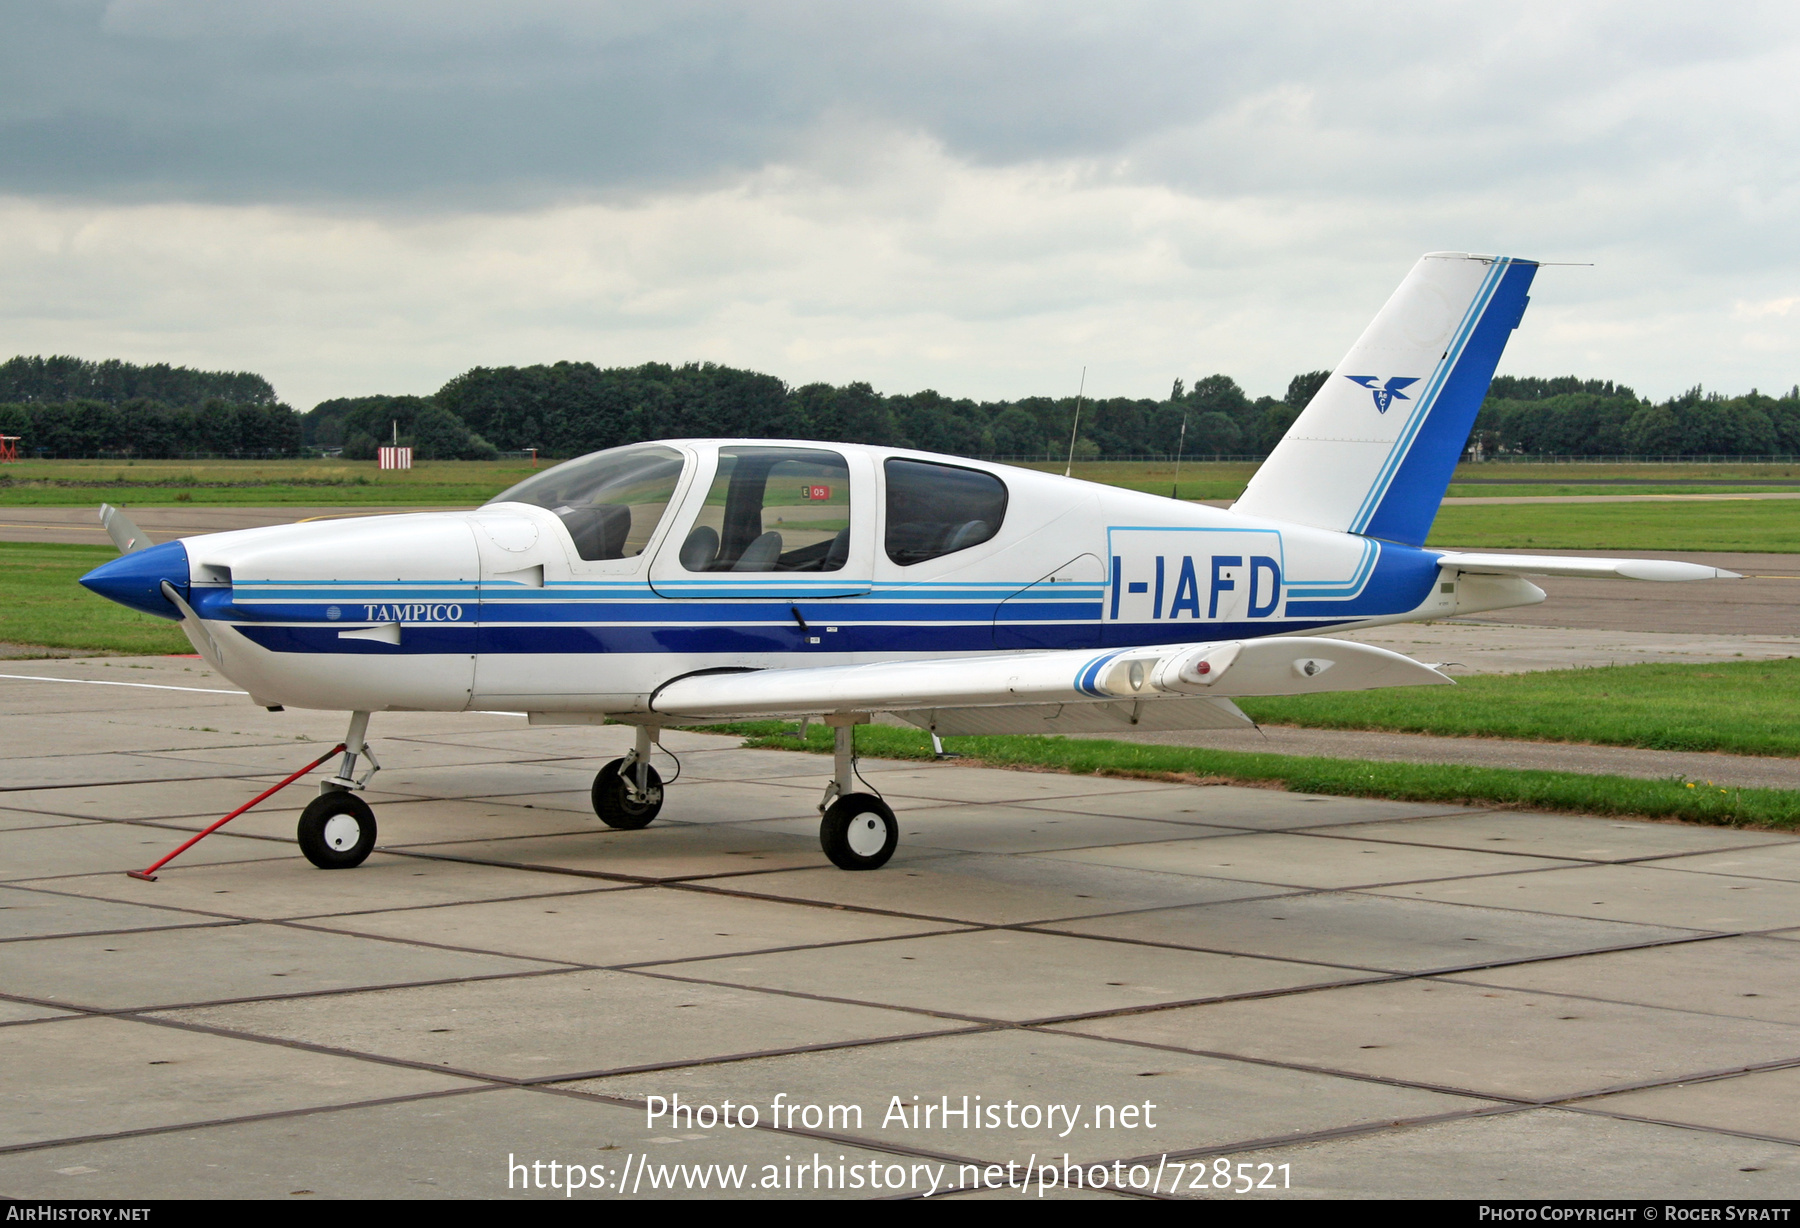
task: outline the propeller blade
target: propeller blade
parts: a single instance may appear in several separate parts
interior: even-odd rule
[[[155,543],[126,514],[122,509],[103,503],[100,510],[100,520],[108,535],[123,555],[148,548]]]

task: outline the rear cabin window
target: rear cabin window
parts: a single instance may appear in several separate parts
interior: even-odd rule
[[[911,565],[937,558],[989,541],[999,531],[1007,505],[1007,488],[999,478],[987,472],[948,465],[895,458],[885,461],[886,493],[886,521],[885,550],[894,564]]]
[[[799,448],[737,446],[720,448],[715,478],[678,557],[688,572],[828,572],[843,569],[849,553],[850,523],[849,472],[844,458],[835,452]]]

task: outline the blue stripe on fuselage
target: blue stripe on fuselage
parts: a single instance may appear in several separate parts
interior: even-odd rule
[[[1291,589],[1281,617],[1231,622],[1178,619],[1142,622],[1104,622],[1103,586],[1058,586],[1057,599],[1013,605],[1014,591],[971,585],[960,591],[941,585],[921,585],[907,594],[888,587],[866,598],[678,601],[650,596],[644,585],[618,585],[614,595],[579,600],[567,591],[511,589],[501,599],[489,588],[484,601],[462,600],[458,620],[401,621],[401,643],[340,639],[341,632],[368,625],[363,604],[405,607],[419,590],[386,592],[376,603],[357,603],[321,585],[309,586],[311,601],[248,601],[228,587],[196,588],[195,606],[204,617],[226,623],[270,652],[373,655],[455,654],[738,653],[846,654],[994,652],[998,626],[1026,629],[1032,647],[1109,649],[1320,631],[1371,617],[1407,613],[1425,601],[1438,574],[1438,554],[1389,543],[1371,543],[1359,589],[1338,600],[1298,600]],[[340,606],[339,620],[325,617],[332,604]],[[346,590],[368,592],[367,585],[345,585]],[[1299,591],[1311,596],[1320,590],[1310,584]]]

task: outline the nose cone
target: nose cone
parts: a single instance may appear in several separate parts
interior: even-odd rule
[[[162,594],[161,584],[168,580],[187,600],[189,584],[189,560],[181,541],[172,541],[122,556],[105,564],[82,577],[79,582],[88,589],[121,604],[161,617],[180,621],[180,611]]]

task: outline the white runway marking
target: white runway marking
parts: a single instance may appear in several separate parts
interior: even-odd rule
[[[249,692],[233,689],[197,688],[158,684],[94,680],[73,679],[38,676],[0,674],[0,679],[13,680],[26,680],[78,684],[129,687],[203,693],[230,694],[245,695]]]

